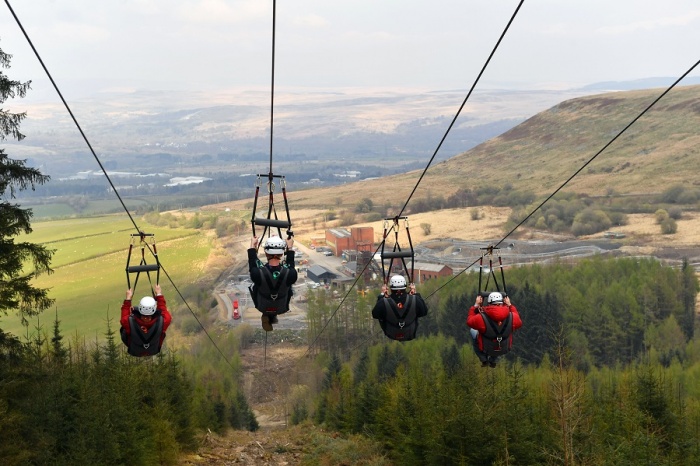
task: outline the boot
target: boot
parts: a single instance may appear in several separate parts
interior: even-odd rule
[[[273,330],[269,317],[267,315],[263,314],[261,318],[262,324],[262,328],[266,331],[268,332]]]

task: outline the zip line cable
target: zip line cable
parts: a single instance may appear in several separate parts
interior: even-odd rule
[[[623,128],[608,142],[576,171],[551,194],[534,209],[521,221],[493,246],[494,248],[500,245],[504,241],[530,218],[562,189],[575,177],[604,151],[624,133],[653,107],[664,97],[682,80],[696,68],[700,63],[699,59],[682,75],[663,92]],[[447,285],[475,264],[478,259],[472,263],[426,297],[429,298]]]
[[[349,295],[352,290],[356,285],[359,280],[363,275],[365,271],[369,266],[371,259],[365,265],[352,284],[336,308],[331,315],[326,321],[314,339],[309,345],[306,352],[301,356],[301,358],[305,357],[311,350],[337,313]],[[376,255],[378,251],[381,246],[381,243],[375,250],[372,256],[372,258]],[[393,230],[395,225],[391,225],[393,226],[387,231],[387,236]]]
[[[268,187],[269,192],[268,219],[274,210],[276,219],[278,215],[274,209],[272,198],[273,188],[273,148],[274,108],[275,82],[275,70],[276,16],[276,0],[272,1],[272,31],[271,60],[270,115],[270,127],[269,158]],[[267,330],[264,333],[264,353],[263,368],[266,368],[267,350]],[[285,198],[285,206],[287,209],[287,215],[289,220],[289,213],[286,198],[286,191],[283,190]],[[255,224],[253,224],[253,233],[255,236]],[[253,216],[255,216],[255,206],[253,209]],[[257,201],[257,190],[256,192],[256,203]],[[263,230],[263,237],[266,231]]]
[[[207,337],[211,342],[217,350],[224,360],[231,368],[235,370],[235,368],[229,360],[218,346],[190,306],[178,288],[175,284],[167,271],[161,261],[161,268],[175,290],[180,297],[183,302],[191,313]]]
[[[270,126],[270,140],[269,147],[270,151],[269,158],[269,182],[272,183],[273,165],[273,135],[274,113],[275,76],[275,53],[276,31],[276,0],[273,0],[272,31],[271,73],[271,83]]]
[[[402,208],[397,217],[401,216],[411,199],[437,154],[457,120],[460,114],[467,102],[498,48],[509,29],[525,0],[520,0],[519,3],[481,69],[463,101],[440,141],[413,189]],[[369,264],[368,263],[350,287],[338,306],[331,315],[307,350],[308,353],[335,316],[346,299],[359,280],[362,274]],[[387,234],[393,230],[393,225]],[[375,249],[375,255],[379,248]]]
[[[142,233],[120,195],[88,139],[77,120],[72,111],[42,59],[9,2],[9,0],[4,0],[7,6],[46,74],[84,140],[89,149],[102,171],[133,225],[138,232]],[[173,287],[209,339],[216,348],[228,365],[233,369],[235,369],[232,364],[219,348],[189,305],[175,284],[165,268],[161,262],[160,266]],[[154,252],[148,245],[149,251]]]
[[[518,5],[488,57],[463,101],[439,143],[434,152],[427,165],[420,176],[415,186],[409,195],[398,216],[402,215],[407,206],[440,149],[457,120],[460,114],[467,102],[499,46],[504,37],[518,13],[525,0],[520,0]]]

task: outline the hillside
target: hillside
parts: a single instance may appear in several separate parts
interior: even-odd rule
[[[640,91],[614,92],[567,100],[530,118],[507,132],[476,147],[467,152],[431,166],[414,195],[414,199],[438,195],[447,196],[459,189],[486,184],[511,184],[516,189],[529,189],[540,195],[549,194],[579,169],[656,98],[662,93],[662,88]],[[694,168],[700,160],[700,86],[685,86],[674,89],[570,182],[566,190],[600,196],[613,189],[619,194],[660,192],[672,183],[699,184]],[[294,208],[327,208],[337,205],[352,206],[365,197],[371,197],[378,205],[384,200],[396,204],[407,198],[423,171],[417,171],[326,188],[293,192]],[[239,205],[244,206],[248,201],[241,201]]]

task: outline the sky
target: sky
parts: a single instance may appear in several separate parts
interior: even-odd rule
[[[273,0],[8,0],[58,85],[78,94],[106,88],[159,90],[182,89],[205,91],[232,88],[271,88]],[[518,5],[520,0],[277,0],[275,11],[275,89],[407,89],[438,90],[469,89]],[[700,59],[700,1],[692,0],[525,0],[479,83],[482,88],[521,89],[569,88],[597,82],[680,76]],[[0,5],[0,48],[13,56],[10,70],[4,72],[14,79],[32,80],[35,92],[51,86],[5,2]],[[690,76],[700,76],[698,68]]]

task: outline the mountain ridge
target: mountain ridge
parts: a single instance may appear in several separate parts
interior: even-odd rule
[[[650,90],[613,92],[565,100],[533,116],[511,129],[469,150],[430,167],[414,195],[418,198],[439,195],[446,197],[462,188],[473,188],[485,185],[511,185],[514,189],[530,190],[539,195],[551,193],[576,172],[662,93],[661,88]],[[613,191],[620,194],[643,193],[657,193],[676,183],[700,185],[694,170],[700,159],[700,85],[676,88],[660,101],[573,179],[565,190],[596,196],[606,195]],[[415,170],[410,172],[328,188],[319,188],[295,193],[295,203],[303,207],[319,207],[319,200],[343,198],[344,204],[352,204],[371,194],[376,198],[406,199],[424,170]]]

